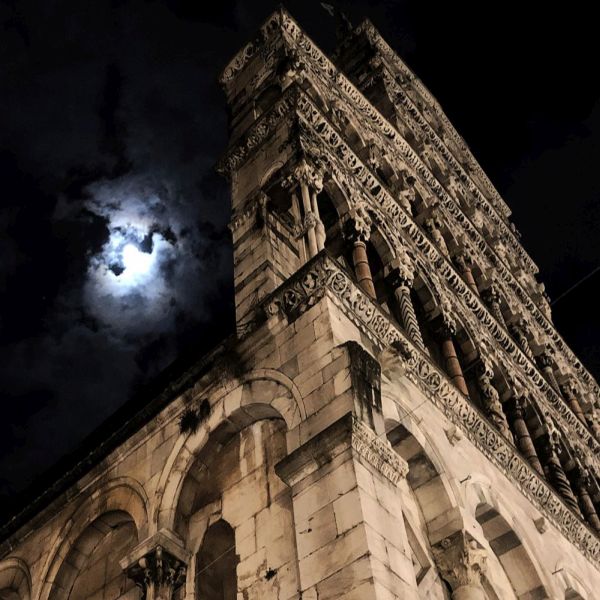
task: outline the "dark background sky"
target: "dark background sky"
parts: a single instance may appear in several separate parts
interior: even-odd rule
[[[42,472],[68,452],[185,348],[210,349],[232,326],[231,252],[228,231],[229,203],[227,187],[211,169],[228,142],[225,103],[215,79],[228,60],[251,37],[276,4],[265,0],[205,2],[120,0],[90,1],[0,1],[0,342],[0,511]],[[418,1],[397,2],[355,1],[341,5],[355,25],[367,15],[432,91],[512,209],[514,220],[552,298],[556,297],[600,264],[600,209],[597,173],[600,133],[599,75],[596,22],[584,6],[571,2],[557,10],[552,5],[510,2],[469,4]],[[556,304],[554,315],[559,330],[594,374],[600,373],[600,318],[594,290],[600,274],[593,276]],[[318,2],[292,1],[285,4],[307,32],[327,52],[335,45],[335,24]],[[151,272],[132,279],[123,268],[120,249],[133,243],[155,259]]]

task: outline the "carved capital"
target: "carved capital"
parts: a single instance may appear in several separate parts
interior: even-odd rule
[[[291,174],[283,181],[284,187],[293,187],[298,184],[304,184],[315,190],[317,193],[321,191],[323,186],[323,174],[319,168],[309,163],[305,160],[301,160],[294,168]]]
[[[293,487],[349,449],[395,485],[408,474],[408,463],[394,451],[390,443],[387,439],[377,436],[373,430],[353,413],[348,413],[342,417],[299,447],[279,462],[275,468],[278,475],[289,485]]]
[[[187,552],[182,546],[181,542],[171,533],[166,530],[162,530],[136,547],[129,556],[121,560],[120,564],[124,572],[142,590],[142,600],[171,600],[174,592],[185,582],[187,564],[189,557]]]
[[[467,251],[463,249],[457,253],[456,253],[454,257],[454,261],[460,270],[464,272],[472,268],[473,264],[472,258]]]
[[[469,538],[466,532],[460,531],[434,545],[433,550],[434,558],[443,578],[449,583],[453,591],[465,586],[481,588],[481,577],[485,573],[487,565],[487,552],[474,540]]]
[[[577,400],[579,394],[579,390],[576,381],[571,377],[561,384],[560,385],[560,390],[567,401]]]
[[[349,212],[349,217],[344,224],[344,233],[347,238],[353,242],[359,241],[361,242],[365,242],[369,239],[373,223],[371,218],[365,206],[359,204]]]
[[[492,283],[489,287],[482,292],[482,296],[486,303],[490,304],[499,304],[500,300],[500,293],[497,285]]]
[[[394,290],[401,286],[411,288],[414,280],[414,264],[406,252],[404,252],[403,256],[392,261],[386,269],[388,271],[386,278],[390,286]]]
[[[541,368],[545,369],[548,368],[553,368],[554,360],[550,349],[547,345],[544,350],[537,355],[536,358]]]

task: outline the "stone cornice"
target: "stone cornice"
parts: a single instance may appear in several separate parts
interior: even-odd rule
[[[404,361],[405,374],[486,457],[499,468],[548,520],[594,564],[600,566],[600,540],[576,514],[564,503],[558,495],[537,473],[517,451],[457,389],[442,371],[401,332],[389,318],[356,284],[333,259],[322,253],[314,258],[265,300],[262,306],[268,316],[282,313],[291,319],[307,310],[327,294],[344,313],[378,348],[401,347],[400,359]]]
[[[462,152],[470,158],[472,165],[496,203],[498,211],[505,217],[510,216],[511,211],[473,155],[467,145],[452,124],[435,98],[422,82],[400,58],[384,39],[370,20],[366,18],[353,32],[357,34],[364,32],[369,40],[377,49],[395,68],[398,74],[408,78],[419,93],[435,111],[437,115],[443,123],[445,128]]]
[[[350,449],[395,486],[408,475],[408,464],[392,447],[387,438],[378,436],[371,428],[352,413],[348,413],[311,438],[279,462],[276,466],[276,472],[288,485],[293,486],[310,476],[336,457]]]

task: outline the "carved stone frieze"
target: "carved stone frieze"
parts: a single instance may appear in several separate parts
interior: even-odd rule
[[[354,417],[352,423],[353,427],[352,432],[352,446],[353,450],[396,486],[408,473],[408,463],[395,452],[388,441],[375,434],[373,430],[366,425],[363,421]]]

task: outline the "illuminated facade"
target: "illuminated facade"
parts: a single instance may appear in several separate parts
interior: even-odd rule
[[[231,181],[237,333],[173,383],[174,394],[160,396],[83,465],[58,498],[38,505],[35,515],[14,518],[0,548],[0,598],[27,600],[124,598],[223,600],[443,599],[482,600],[593,599],[600,586],[599,387],[555,330],[543,286],[535,280],[536,266],[522,248],[508,209],[432,96],[367,21],[350,33],[330,60],[284,10],[278,10],[225,68],[221,80],[231,112],[231,142],[218,167]]]

